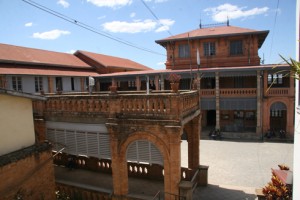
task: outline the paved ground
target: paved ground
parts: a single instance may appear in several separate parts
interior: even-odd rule
[[[194,200],[202,199],[205,200],[227,200],[241,199],[248,200],[255,199],[255,188],[259,188],[264,186],[270,181],[271,175],[271,168],[277,168],[277,164],[286,164],[292,168],[293,156],[293,144],[283,143],[274,143],[227,141],[205,140],[201,140],[200,145],[200,164],[209,166],[208,175],[208,181],[209,185],[206,187],[197,187],[194,193]],[[75,182],[79,185],[91,188],[97,189],[101,188],[106,191],[111,191],[112,185],[111,176],[97,173],[78,170],[69,171],[66,169],[57,167],[55,171],[57,180],[65,182]],[[129,178],[129,193],[140,195],[149,194],[153,197],[157,190],[162,190],[163,186],[163,182],[156,182],[142,181],[138,179]],[[182,166],[187,166],[187,142],[183,141],[181,146],[182,150]]]

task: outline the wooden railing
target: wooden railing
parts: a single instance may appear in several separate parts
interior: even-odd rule
[[[54,95],[47,95],[47,101],[43,102],[39,101],[34,101],[33,105],[34,113],[37,115],[44,115],[48,116],[55,115],[55,116],[62,115],[64,116],[86,114],[89,116],[98,115],[96,116],[102,115],[105,117],[113,117],[117,116],[121,118],[123,117],[130,118],[138,117],[141,118],[154,118],[158,120],[161,119],[178,120],[181,118],[198,109],[199,101],[197,91],[185,91],[187,92],[173,93],[156,93],[146,94],[130,92],[132,93],[122,93],[114,95],[104,94],[96,94],[90,95],[86,94],[74,95],[70,94]]]

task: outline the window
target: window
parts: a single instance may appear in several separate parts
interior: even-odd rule
[[[128,88],[135,88],[136,86],[136,82],[134,81],[128,81]]]
[[[244,84],[243,77],[234,77],[234,88],[243,88],[244,86]]]
[[[274,84],[277,85],[282,85],[283,83],[283,74],[273,73],[275,74],[268,74],[268,79],[267,77],[268,83],[268,85]]]
[[[214,42],[205,42],[204,45],[204,54],[205,56],[209,56],[216,55],[215,44]]]
[[[75,90],[75,86],[74,77],[71,77],[71,90],[74,91]]]
[[[12,84],[13,90],[20,91],[22,91],[22,78],[17,76],[13,76],[12,79]]]
[[[58,91],[62,91],[63,89],[62,81],[62,77],[56,77],[56,90]]]
[[[179,58],[186,58],[190,57],[190,52],[189,45],[187,44],[183,44],[179,45]]]
[[[230,55],[239,55],[243,54],[243,45],[242,40],[237,40],[235,41],[231,41],[230,44]]]
[[[39,92],[43,90],[43,78],[41,77],[35,77],[35,92]]]

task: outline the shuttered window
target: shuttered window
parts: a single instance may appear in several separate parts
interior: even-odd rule
[[[129,145],[127,151],[127,160],[131,162],[144,163],[152,164],[153,163],[163,165],[163,158],[160,152],[155,145],[150,142],[146,140],[137,140]]]
[[[109,139],[109,135],[106,133],[82,131],[59,129],[47,128],[46,132],[46,136],[49,141],[53,144],[53,150],[58,151],[64,147],[66,148],[62,151],[70,154],[77,155],[93,156],[93,157],[109,159],[111,158],[110,144]]]

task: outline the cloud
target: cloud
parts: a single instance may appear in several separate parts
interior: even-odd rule
[[[158,66],[165,65],[165,62],[161,61],[163,62],[158,62],[157,64]]]
[[[34,24],[31,22],[27,22],[29,23],[25,23],[24,26],[26,27],[30,27]]]
[[[64,8],[68,8],[70,4],[65,0],[58,0],[57,3],[58,4],[64,7]]]
[[[133,11],[130,15],[131,18],[135,17],[136,15],[135,11],[134,13]]]
[[[97,18],[99,20],[106,18],[106,15],[104,15]]]
[[[53,30],[45,32],[39,33],[41,32],[37,32],[32,35],[33,38],[41,39],[52,40],[56,39],[63,35],[67,35],[71,33],[69,31],[65,31],[56,29],[54,30]]]
[[[73,54],[77,51],[72,49],[68,51],[65,53]]]
[[[226,3],[227,4],[223,4],[217,7],[208,8],[203,11],[205,12],[212,16],[212,19],[217,22],[225,22],[228,16],[230,20],[231,19],[246,18],[252,16],[263,14],[265,14],[269,9],[268,7],[264,7],[260,8],[257,7],[252,9],[247,10],[246,11],[247,7],[238,7],[238,6]]]
[[[145,2],[152,2],[153,1],[155,3],[161,3],[169,1],[167,0],[145,0]]]
[[[109,7],[114,9],[119,8],[124,6],[129,5],[132,3],[132,0],[87,0],[87,2],[91,3],[99,7]]]
[[[175,22],[175,21],[168,19],[161,19],[159,22],[148,19],[143,21],[139,20],[134,20],[133,22],[119,21],[115,21],[109,22],[102,24],[104,30],[116,33],[130,33],[149,32],[155,30],[155,32],[160,32],[169,30],[170,26],[172,26]]]

